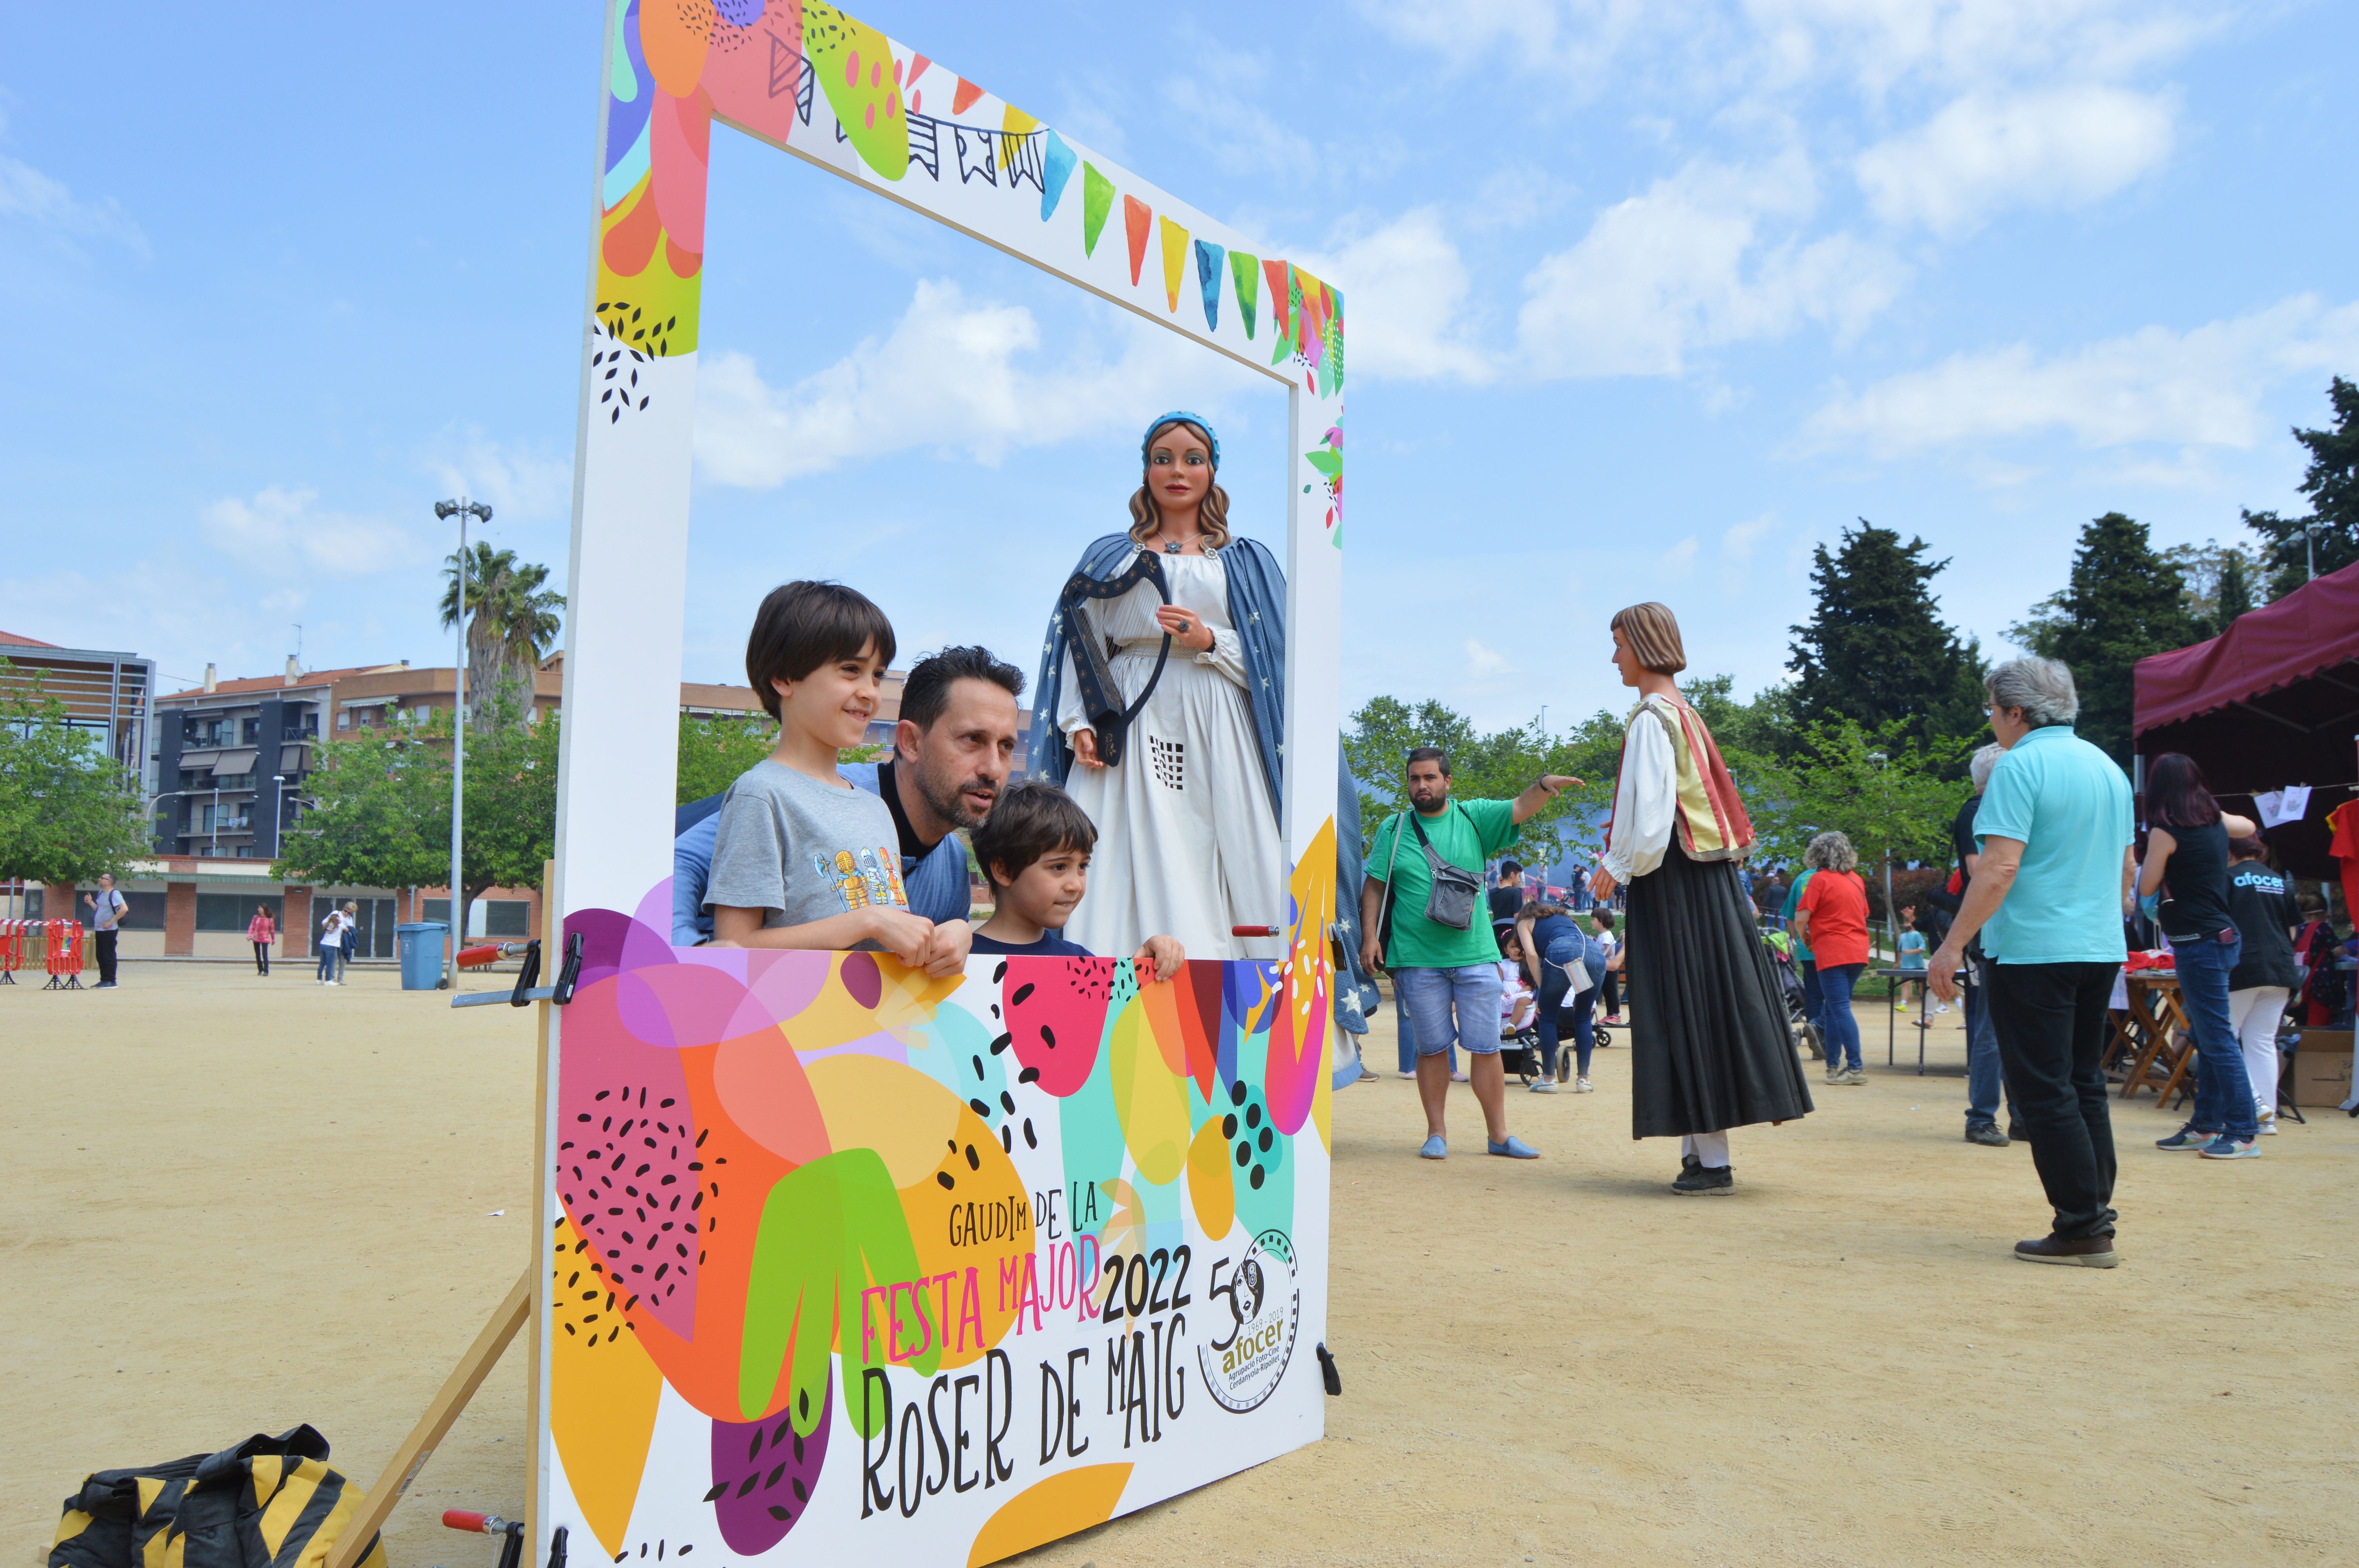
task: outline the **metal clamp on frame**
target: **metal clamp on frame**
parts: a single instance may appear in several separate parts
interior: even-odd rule
[[[546,1000],[561,1007],[572,1000],[582,965],[584,939],[580,932],[568,935],[561,968],[554,986],[536,987],[531,983],[538,977],[540,943],[537,938],[527,945],[523,965],[514,989],[506,993],[489,991],[453,997],[451,1003],[453,1008],[506,1004],[521,1008],[534,1001]]]

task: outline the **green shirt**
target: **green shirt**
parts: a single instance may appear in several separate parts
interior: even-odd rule
[[[1406,827],[1406,813],[1397,813],[1378,829],[1366,862],[1369,878],[1380,882],[1391,878],[1391,940],[1386,953],[1386,968],[1461,967],[1498,962],[1501,956],[1483,903],[1478,896],[1472,928],[1462,932],[1430,921],[1424,914],[1433,878],[1415,831]],[[1513,800],[1451,802],[1439,817],[1422,817],[1427,838],[1438,856],[1479,876],[1484,862],[1516,838]],[[1397,857],[1393,847],[1396,835],[1400,840]]]
[[[1815,871],[1804,871],[1794,878],[1780,913],[1789,930],[1798,912],[1800,899]],[[1792,957],[1801,964],[1808,965],[1813,963],[1813,954],[1803,941],[1795,936],[1792,941]]]

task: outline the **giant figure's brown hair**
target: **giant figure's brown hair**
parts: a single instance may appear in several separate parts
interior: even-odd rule
[[[1230,498],[1215,480],[1200,506],[1199,524],[1206,548],[1218,549],[1230,544],[1230,534],[1226,520]],[[1149,496],[1144,470],[1141,485],[1129,500],[1129,510],[1134,521],[1128,534],[1133,540],[1144,545],[1160,527],[1160,514]],[[1170,429],[1184,429],[1204,444],[1208,456],[1214,447],[1210,434],[1190,420],[1170,420],[1156,427],[1146,442],[1150,451],[1155,438]]]
[[[1625,608],[1614,613],[1610,629],[1622,633],[1642,667],[1661,675],[1676,675],[1688,665],[1678,623],[1669,606],[1650,600]]]

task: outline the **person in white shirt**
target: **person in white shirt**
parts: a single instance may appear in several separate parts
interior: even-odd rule
[[[338,964],[344,937],[344,917],[342,912],[332,907],[321,922],[318,946],[318,984],[335,985],[340,983],[336,977]]]

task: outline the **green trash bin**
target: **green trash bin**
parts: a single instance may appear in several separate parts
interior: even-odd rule
[[[433,990],[439,988],[444,958],[444,938],[449,926],[440,921],[397,924],[396,930],[403,990]]]

